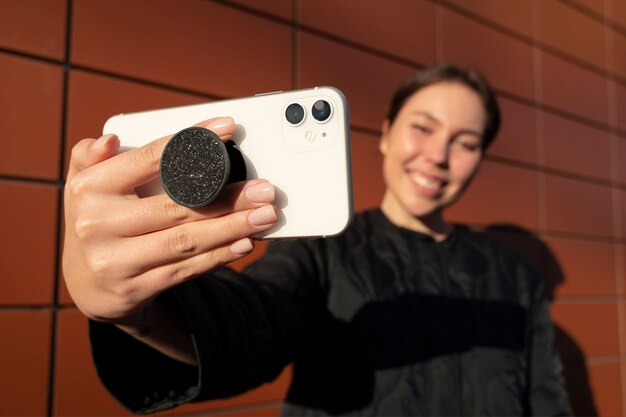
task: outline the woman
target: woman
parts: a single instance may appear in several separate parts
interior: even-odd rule
[[[477,233],[445,221],[444,210],[462,194],[478,170],[484,152],[499,128],[499,112],[492,92],[480,75],[445,64],[416,73],[397,91],[383,125],[380,145],[387,188],[379,209],[360,213],[343,236],[325,239],[273,243],[264,257],[241,273],[217,267],[246,255],[253,249],[249,236],[276,223],[272,185],[260,180],[231,186],[224,198],[201,213],[173,205],[164,195],[137,200],[133,188],[158,174],[158,155],[168,138],[113,158],[119,145],[115,136],[83,141],[74,148],[66,193],[66,234],[63,272],[76,305],[89,317],[94,358],[102,381],[123,405],[136,412],[152,412],[182,403],[237,394],[277,377],[287,363],[294,362],[294,376],[282,413],[293,415],[565,415],[571,413],[561,381],[559,360],[555,352],[547,300],[540,280],[519,257]],[[201,123],[226,139],[233,132],[233,120],[226,118]]]

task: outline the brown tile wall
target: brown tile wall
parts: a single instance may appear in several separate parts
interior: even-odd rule
[[[626,1],[617,0],[400,0],[389,3],[372,0],[230,0],[8,0],[0,2],[0,192],[0,326],[3,337],[0,353],[0,415],[127,415],[101,387],[90,361],[85,319],[73,306],[59,272],[61,191],[70,148],[81,138],[98,136],[104,119],[116,113],[323,84],[337,86],[347,94],[351,109],[354,187],[357,210],[377,205],[385,188],[379,173],[378,134],[389,96],[397,84],[417,68],[443,60],[476,67],[485,73],[497,89],[504,118],[501,134],[489,152],[475,184],[450,212],[450,219],[485,228],[523,252],[544,275],[554,297],[552,307],[569,390],[578,415],[626,416],[626,332]],[[233,399],[182,407],[166,414],[276,415],[289,383],[289,369],[273,383]],[[265,247],[263,243],[251,258],[260,256]],[[235,263],[240,269],[248,260]]]

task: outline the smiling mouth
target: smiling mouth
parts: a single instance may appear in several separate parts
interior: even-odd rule
[[[428,194],[433,196],[441,193],[447,184],[447,182],[439,178],[432,176],[426,175],[422,173],[418,172],[413,172],[408,174],[412,182]]]

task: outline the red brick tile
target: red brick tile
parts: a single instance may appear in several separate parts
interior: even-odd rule
[[[59,285],[59,290],[58,303],[63,306],[74,305],[74,303],[70,295],[66,285],[64,279],[61,279]]]
[[[626,26],[626,3],[621,0],[606,0],[606,10],[611,12],[608,13],[610,19],[618,23],[623,26]]]
[[[515,160],[532,164],[538,163],[534,109],[530,107],[511,100],[499,96],[498,100],[500,107],[502,120],[501,129],[495,141],[490,146],[486,154],[504,157]]]
[[[292,20],[293,16],[293,0],[265,0],[261,2],[257,0],[228,0],[230,3],[243,6],[279,17],[288,20]]]
[[[61,310],[58,315],[55,385],[54,389],[55,395],[53,414],[67,416],[123,416],[132,415],[121,407],[108,393],[99,380],[91,358],[88,335],[87,320],[79,311],[72,309],[70,310]]]
[[[625,374],[626,376],[626,361],[622,360],[620,366],[621,364],[622,374],[622,391],[623,393],[624,385],[626,385],[626,380],[624,377]],[[626,408],[626,397],[622,394],[622,410],[625,410]]]
[[[461,15],[443,8],[441,15],[442,37],[442,57],[444,61],[452,62],[477,69],[483,73],[494,87],[530,99],[534,99],[533,78],[533,56],[532,47],[526,43],[489,28]]]
[[[496,162],[484,161],[476,178],[460,201],[448,210],[448,217],[450,221],[465,223],[512,225],[533,230],[539,229],[538,174],[534,171],[501,164]]]
[[[616,101],[616,106],[615,110],[617,127],[621,129],[622,131],[626,131],[626,85],[617,83],[613,83],[614,88]]]
[[[622,184],[626,184],[626,165],[624,165],[623,161],[626,161],[626,138],[619,136],[613,136],[613,149],[615,153],[613,161],[614,167],[614,179]]]
[[[576,303],[554,302],[551,309],[554,322],[572,339],[574,344],[578,346],[585,358],[600,356],[616,355],[619,351],[619,345],[617,315],[617,306],[615,302],[584,302]],[[564,360],[570,359],[574,356],[579,357],[577,352],[560,349]]]
[[[300,4],[300,20],[302,24],[367,46],[394,55],[424,64],[432,64],[435,60],[435,4],[430,2],[409,0],[396,0],[391,7],[381,6],[381,2],[374,0],[346,0],[338,2],[331,0],[302,0]]]
[[[543,116],[543,137],[545,164],[548,167],[583,175],[607,180],[611,180],[610,145],[610,134],[606,131],[602,130],[545,112]]]
[[[0,360],[0,368],[2,372],[0,379],[0,390],[2,394],[2,400],[0,404],[0,415],[7,416],[42,416],[47,414],[49,361],[50,355],[50,333],[51,319],[49,311],[0,311],[0,332],[3,338]]]
[[[545,242],[549,248],[554,261],[550,263],[548,272],[549,276],[562,276],[562,281],[556,288],[556,296],[573,295],[615,295],[617,290],[616,286],[615,251],[613,244],[594,241],[588,241],[553,238],[546,238]]]
[[[414,73],[414,69],[408,66],[391,62],[382,58],[335,43],[314,35],[302,33],[300,37],[300,51],[298,63],[299,73],[299,87],[303,88],[323,85],[332,85],[340,89],[346,96],[349,103],[351,123],[363,127],[379,130],[387,111],[388,104],[397,87],[407,78]]]
[[[62,262],[59,262],[58,268],[58,272],[59,280],[57,284],[58,287],[57,302],[60,305],[73,305],[73,302],[69,294],[69,291],[66,286],[65,281],[63,274]],[[59,227],[61,228],[61,236],[64,236],[65,230],[65,220],[62,215],[61,223]],[[63,252],[63,247],[64,243],[63,239],[58,243],[62,246],[60,247],[61,253]]]
[[[290,89],[292,83],[292,34],[289,26],[212,2],[201,0],[187,0],[184,7],[174,0],[149,1],[94,0],[74,3],[72,57],[77,64],[221,96],[244,96],[262,92]]]
[[[608,125],[608,112],[607,81],[604,77],[558,58],[546,52],[541,52],[543,95],[543,102],[549,105]]]
[[[444,0],[444,3],[450,3],[456,6],[463,8],[466,12],[478,15],[492,22],[529,37],[532,35],[531,12],[531,1],[522,1],[504,2],[500,0]]]
[[[4,249],[0,252],[0,277],[5,278],[0,281],[0,305],[17,305],[50,304],[52,299],[55,270],[57,206],[57,192],[56,187],[4,181],[0,181],[0,199],[3,203],[0,210],[0,230],[2,230],[0,246]]]
[[[552,175],[545,174],[546,230],[605,236],[611,236],[613,232],[611,191],[609,187]]]
[[[382,161],[383,159],[378,147],[380,137],[361,133],[352,132],[351,137],[352,163],[352,176],[354,203],[355,210],[358,211],[379,206],[386,188],[382,175]]]
[[[64,58],[67,5],[67,0],[23,0],[17,1],[0,1],[0,46],[59,60]]]
[[[604,27],[602,23],[561,2],[553,0],[535,0],[534,5],[537,9],[536,15],[538,32],[536,36],[537,40],[542,43],[583,61],[593,66],[604,69],[606,65],[606,47]]]
[[[6,109],[0,113],[0,127],[3,133],[2,142],[3,150],[0,154],[0,174],[48,179],[57,179],[59,172],[61,125],[62,84],[63,76],[61,67],[32,60],[0,53],[0,108]]]
[[[624,386],[621,379],[620,362],[614,362],[612,363],[603,363],[593,364],[589,366],[591,386],[595,398],[596,408],[599,416],[623,416],[623,411],[622,398],[624,394]]]
[[[608,28],[606,28],[609,37],[608,50],[608,70],[624,79],[626,76],[626,36],[621,32]]]
[[[621,222],[622,230],[618,232],[618,236],[621,232],[621,237],[626,237],[626,192],[622,190],[617,190],[616,193],[618,196],[619,202],[618,206],[621,211]]]
[[[207,100],[193,95],[174,92],[159,88],[80,71],[72,71],[70,75],[70,83],[68,103],[66,151],[68,162],[71,149],[80,139],[88,137],[99,137],[102,133],[103,126],[107,119],[116,114],[189,104],[200,102]]]
[[[605,13],[604,10],[604,0],[573,0],[573,4],[574,3],[595,13],[602,15]]]
[[[626,245],[619,245],[616,256],[622,263],[618,265],[617,269],[619,281],[617,285],[619,294],[622,295],[626,293]],[[626,311],[626,304],[622,304],[622,308]],[[626,315],[623,319],[623,323],[626,323]],[[626,351],[626,345],[622,348]]]
[[[624,326],[626,323],[626,304],[623,300],[618,301],[618,309],[619,319],[618,323],[620,324],[620,339],[622,343],[620,345],[620,353],[624,354],[626,351],[626,346],[623,342],[626,335],[626,327]],[[622,246],[622,249],[626,249],[626,247]],[[626,263],[626,260],[622,260]]]

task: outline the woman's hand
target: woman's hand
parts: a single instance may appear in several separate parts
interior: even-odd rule
[[[273,205],[274,189],[267,181],[259,180],[228,185],[214,202],[201,209],[190,209],[176,204],[164,194],[141,198],[135,193],[135,188],[158,177],[160,156],[170,136],[159,139],[142,147],[118,154],[120,143],[115,135],[107,135],[97,139],[84,139],[73,148],[65,191],[65,235],[63,257],[63,272],[70,294],[80,310],[91,319],[124,325],[163,291],[220,265],[239,259],[252,251],[253,243],[250,236],[272,227],[278,219]],[[224,140],[230,139],[234,130],[234,121],[230,118],[217,118],[196,125],[211,129]]]

